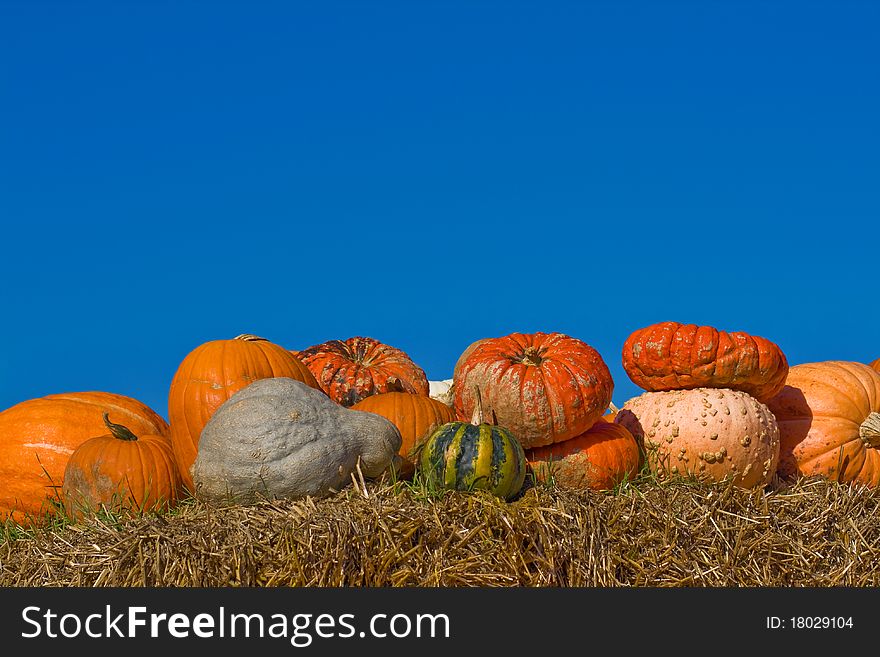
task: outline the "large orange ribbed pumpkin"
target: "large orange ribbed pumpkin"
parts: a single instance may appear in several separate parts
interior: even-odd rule
[[[503,337],[481,340],[459,366],[454,381],[454,408],[458,419],[464,421],[472,416],[475,404],[475,389],[480,388],[485,415],[510,430],[527,449],[564,441],[584,433],[597,421],[610,404],[613,390],[613,381],[608,367],[595,349],[582,341],[561,333],[539,333],[530,334],[515,333]]]
[[[60,504],[64,472],[70,456],[85,440],[107,433],[102,416],[107,411],[138,433],[169,435],[169,428],[164,419],[146,405],[130,397],[112,393],[91,391],[52,395],[22,402],[0,413],[0,519],[11,518],[22,523],[38,520],[47,513],[54,513],[56,504]]]
[[[455,420],[455,414],[451,407],[428,396],[401,392],[389,392],[366,397],[350,408],[357,410],[376,413],[390,420],[400,431],[402,442],[399,452],[402,461],[400,465],[400,476],[406,478],[413,474],[415,466],[412,450],[426,439],[437,427]]]
[[[566,441],[526,451],[526,458],[537,480],[544,482],[551,480],[558,486],[564,488],[606,490],[637,474],[640,464],[640,450],[635,438],[624,426],[601,419],[584,433]]]
[[[769,340],[742,332],[724,332],[708,326],[687,325],[676,322],[662,322],[635,331],[625,340],[622,356],[623,368],[634,383],[646,391],[682,390],[700,388],[726,388],[744,391],[760,401],[765,401],[779,392],[782,388],[788,368],[787,360],[781,349]]]
[[[866,364],[844,361],[826,361],[796,365],[790,369],[784,390],[766,404],[776,417],[780,430],[781,454],[778,472],[784,477],[819,475],[842,482],[860,482],[873,486],[880,484],[880,374]]]
[[[144,434],[137,435],[124,426],[110,421],[108,413],[104,413],[104,420],[108,433],[91,438],[80,445],[71,455],[65,468],[62,495],[65,508],[69,516],[79,518],[100,511],[102,507],[115,511],[164,511],[174,505],[180,492],[180,479],[169,436]]]
[[[210,341],[202,344],[189,353],[180,364],[171,382],[168,405],[172,444],[183,485],[191,492],[193,485],[190,469],[198,452],[198,443],[202,430],[215,411],[236,392],[257,380],[278,377],[291,378],[317,389],[318,385],[311,373],[297,357],[282,347],[263,338],[243,333],[235,338]]]
[[[369,396],[393,391],[429,395],[429,384],[425,372],[403,351],[372,338],[356,336],[345,340],[332,340],[310,347],[299,352],[299,357],[310,370],[321,387],[330,398],[343,406],[350,407]]]

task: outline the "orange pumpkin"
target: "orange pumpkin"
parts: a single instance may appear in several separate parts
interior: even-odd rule
[[[278,377],[288,377],[315,388],[320,388],[311,373],[297,357],[282,347],[263,338],[247,334],[230,339],[213,340],[198,346],[186,356],[177,369],[170,386],[168,408],[173,451],[184,487],[192,492],[193,484],[190,469],[197,455],[199,438],[204,427],[215,411],[236,392],[257,380]]]
[[[462,365],[468,358],[473,351],[482,343],[486,341],[486,339],[480,339],[469,344],[459,357],[453,369],[453,380],[455,379]]]
[[[515,333],[507,336],[480,341],[460,365],[454,379],[454,408],[458,419],[465,420],[473,415],[475,403],[474,389],[480,388],[486,415],[518,437],[525,450],[574,438],[588,430],[600,417],[611,402],[613,382],[609,369],[596,350],[580,340],[560,333],[543,333],[525,334]]]
[[[403,351],[368,337],[352,337],[346,340],[332,340],[300,351],[299,356],[304,364],[310,369],[320,386],[329,397],[343,406],[350,407],[369,396],[393,391],[429,395],[429,384],[425,372]]]
[[[630,432],[621,425],[606,421],[600,421],[580,436],[558,443],[526,451],[526,458],[537,480],[544,482],[551,480],[558,486],[566,488],[604,490],[610,489],[637,473],[640,465],[640,452],[637,442]]]
[[[819,475],[841,482],[859,482],[874,486],[880,485],[880,373],[865,364],[845,361],[827,361],[797,365],[790,368],[783,392],[767,402],[780,427],[781,453],[778,470],[781,476]]]
[[[24,524],[34,523],[55,512],[57,506],[62,502],[61,493],[65,468],[71,455],[84,441],[107,432],[101,415],[108,410],[138,433],[169,436],[169,428],[164,419],[144,404],[127,396],[110,393],[93,391],[51,395],[22,402],[0,413],[0,519],[10,518]]]
[[[350,408],[350,409],[375,413],[389,419],[400,431],[402,442],[399,453],[401,457],[400,476],[404,478],[411,476],[414,471],[413,450],[427,438],[433,430],[442,425],[455,420],[455,414],[450,406],[427,396],[401,392],[391,392],[368,396]]]
[[[170,439],[167,435],[136,435],[123,425],[111,423],[108,414],[104,412],[103,419],[110,433],[92,438],[81,444],[71,455],[65,468],[62,492],[65,509],[70,516],[77,518],[99,511],[103,507],[116,511],[126,510],[143,511],[166,510],[176,502],[180,487],[179,471],[175,462]]]
[[[880,359],[877,359],[871,363],[871,367],[875,370],[879,372],[880,372]]]
[[[634,383],[646,391],[685,390],[699,388],[726,388],[744,391],[760,401],[765,401],[782,390],[788,368],[787,359],[779,347],[768,340],[741,332],[724,332],[708,326],[686,325],[675,322],[663,322],[634,331],[625,342],[622,355],[623,368]]]

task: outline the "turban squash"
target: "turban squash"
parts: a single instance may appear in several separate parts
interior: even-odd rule
[[[769,340],[742,332],[723,332],[712,327],[674,322],[662,322],[635,331],[625,341],[622,354],[623,368],[632,381],[644,390],[651,392],[700,388],[726,388],[744,391],[760,401],[766,401],[782,389],[788,369],[787,359],[781,349]]]
[[[786,477],[819,475],[841,482],[860,482],[872,486],[880,485],[880,373],[865,364],[845,361],[826,361],[796,365],[790,369],[784,389],[767,403],[779,423],[781,443],[780,475]]]
[[[393,391],[429,395],[430,388],[425,372],[403,351],[372,338],[356,336],[343,340],[332,340],[301,350],[298,355],[314,376],[320,386],[329,397],[343,406],[350,407],[369,396]]]
[[[454,377],[454,406],[457,418],[462,421],[471,416],[475,407],[474,388],[480,389],[486,414],[500,425],[509,429],[527,449],[564,441],[584,433],[598,420],[612,401],[613,381],[608,367],[594,348],[580,340],[561,333],[538,333],[531,334],[514,333],[503,337],[479,340],[463,360],[459,361]]]
[[[169,428],[164,419],[146,405],[130,397],[112,393],[92,391],[51,395],[22,402],[0,413],[0,520],[10,517],[20,523],[36,522],[47,514],[52,514],[63,501],[61,491],[65,469],[72,453],[88,439],[105,434],[107,430],[103,420],[103,413],[109,412],[137,433],[169,436]]]
[[[255,381],[266,378],[283,377],[291,378],[314,388],[319,387],[308,368],[292,353],[280,346],[263,338],[248,334],[243,334],[234,338],[209,341],[198,346],[184,358],[173,377],[169,391],[168,408],[173,450],[183,485],[192,493],[193,483],[190,469],[196,457],[201,433],[213,413],[235,393]]]

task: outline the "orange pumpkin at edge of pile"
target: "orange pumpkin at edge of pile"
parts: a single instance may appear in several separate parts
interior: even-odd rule
[[[107,433],[102,414],[107,410],[137,433],[170,436],[169,426],[161,416],[140,401],[124,395],[98,391],[88,391],[50,395],[24,401],[0,412],[0,521],[9,518],[23,525],[39,524],[47,514],[51,516],[62,502],[61,493],[65,468],[71,454],[86,440]]]
[[[840,482],[859,482],[871,486],[880,486],[880,372],[865,364],[846,361],[825,361],[795,365],[791,368],[782,391],[767,403],[775,416],[780,430],[781,453],[778,470],[781,476],[788,478],[818,475]]]

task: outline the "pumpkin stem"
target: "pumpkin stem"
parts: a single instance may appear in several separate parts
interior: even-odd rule
[[[860,427],[859,433],[865,445],[869,447],[880,447],[880,413],[876,412],[871,412],[867,417]]]
[[[121,440],[132,441],[136,441],[138,440],[137,436],[126,427],[122,425],[113,423],[109,421],[109,416],[107,412],[103,412],[103,418],[104,422],[114,437]]]
[[[241,334],[232,339],[246,341],[269,341],[265,338],[261,337],[251,334]]]
[[[610,402],[609,405],[609,410],[613,413],[615,414],[619,412],[619,409],[612,403],[614,402]]]
[[[474,386],[475,394],[475,408],[472,417],[471,424],[478,426],[484,423],[484,417],[481,394],[478,386]]]
[[[529,347],[524,350],[520,360],[520,362],[527,365],[536,366],[540,365],[542,363],[543,359],[541,355],[541,350],[533,347]]]

